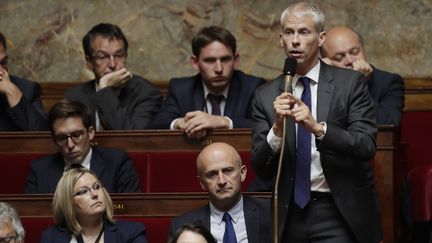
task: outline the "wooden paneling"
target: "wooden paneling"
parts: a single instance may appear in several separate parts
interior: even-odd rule
[[[405,104],[404,111],[432,111],[432,78],[404,78],[405,82]],[[41,83],[42,88],[43,92],[42,99],[44,106],[45,110],[47,111],[51,108],[54,103],[63,98],[64,91],[72,87],[79,85],[79,83]],[[155,83],[161,90],[165,96],[168,88],[167,81],[160,81]]]
[[[134,194],[110,194],[112,198],[116,217],[174,217],[196,208],[203,206],[208,202],[208,197],[207,193],[138,193]],[[52,195],[0,195],[0,201],[9,203],[16,209],[20,217],[43,217],[52,218]],[[271,198],[271,193],[244,193],[255,197],[266,198]]]

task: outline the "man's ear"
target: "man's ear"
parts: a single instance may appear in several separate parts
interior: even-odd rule
[[[240,168],[241,183],[242,181],[243,183],[246,178],[247,174],[247,169],[245,165],[242,165]]]
[[[196,69],[194,70],[199,71],[199,57],[197,57],[194,55],[193,54],[190,58],[190,61],[189,61],[193,69]]]
[[[280,35],[280,38],[279,43],[281,47],[284,47],[283,38],[283,33],[278,34]]]
[[[94,139],[95,131],[94,127],[91,125],[90,127],[89,125],[88,132],[89,136],[89,140],[92,141]]]
[[[323,46],[326,39],[326,33],[327,32],[323,31],[319,33],[319,47],[322,47]]]
[[[202,189],[202,190],[207,191],[207,187],[206,189],[204,182],[203,184],[202,180],[200,176],[197,176],[197,178],[199,182]]]
[[[87,68],[91,70],[93,70],[93,63],[91,57],[90,57],[86,55],[85,57],[86,63]]]
[[[234,55],[234,66],[235,70],[239,65],[240,61],[240,56],[238,52],[237,51]]]

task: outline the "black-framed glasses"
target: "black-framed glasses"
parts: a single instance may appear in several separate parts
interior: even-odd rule
[[[74,197],[77,196],[89,195],[93,189],[96,193],[97,192],[104,187],[103,186],[100,182],[95,182],[91,187],[85,186],[82,187],[73,195]]]
[[[111,55],[111,54],[100,52],[97,54],[90,57],[98,64],[101,65],[105,65],[113,58],[116,63],[124,63],[126,59],[127,55],[127,53],[123,51],[116,53]]]
[[[17,240],[18,236],[16,234],[14,235],[4,236],[0,238],[0,243],[8,243],[12,242],[13,239],[13,241]]]
[[[10,58],[6,55],[3,59],[0,60],[0,65],[2,66],[6,66],[8,63],[8,59]]]
[[[76,144],[81,142],[84,136],[83,136],[86,131],[85,129],[81,130],[74,131],[68,134],[60,134],[54,135],[54,140],[57,144],[61,146],[67,144],[69,138],[71,138],[74,143]]]

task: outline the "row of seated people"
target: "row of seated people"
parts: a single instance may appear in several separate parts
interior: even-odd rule
[[[162,225],[157,233],[168,232],[170,234],[153,236],[159,240],[153,242],[162,242],[167,238],[176,238],[176,232],[182,229],[183,225],[190,223],[196,223],[211,231],[212,235],[220,242],[227,237],[234,241],[228,242],[269,242],[271,238],[270,227],[270,200],[251,197],[242,195],[241,185],[247,175],[247,168],[241,161],[240,156],[232,146],[224,143],[214,143],[204,148],[198,156],[196,166],[200,185],[209,193],[209,203],[202,207],[198,208],[172,219],[169,230]],[[102,182],[98,178],[95,173],[79,165],[69,168],[60,179],[56,187],[53,199],[53,214],[55,225],[44,231],[41,236],[35,236],[36,231],[32,229],[31,241],[41,238],[41,242],[92,242],[98,237],[104,237],[104,242],[146,242],[146,232],[142,224],[122,221],[122,220],[113,221],[113,205],[107,190]],[[16,237],[23,234],[19,231],[3,234],[3,237]],[[49,225],[52,223],[44,221],[42,225]],[[149,235],[153,234],[148,230]]]
[[[236,39],[228,30],[214,26],[201,29],[192,40],[192,48],[191,65],[198,72],[195,76],[171,79],[167,96],[161,107],[163,98],[159,89],[140,76],[129,72],[126,67],[128,41],[118,26],[110,24],[100,24],[93,27],[83,38],[83,47],[87,64],[94,74],[95,79],[66,91],[63,97],[74,100],[79,100],[89,107],[93,117],[93,124],[96,130],[133,130],[150,128],[155,129],[180,129],[193,138],[205,136],[206,129],[223,128],[251,128],[251,105],[256,88],[266,81],[262,78],[249,75],[235,69],[239,65],[240,57],[236,48]],[[362,72],[368,79],[369,91],[374,101],[378,124],[399,124],[404,103],[404,86],[402,78],[398,75],[379,70],[366,62],[361,35],[346,27],[337,27],[328,31],[326,42],[322,49],[323,60],[332,65],[345,68],[349,68]],[[4,36],[0,34],[0,56],[1,62],[0,77],[3,81],[0,86],[0,131],[14,131],[48,130],[49,126],[46,121],[40,97],[41,90],[38,84],[8,74],[6,43]]]
[[[245,114],[249,119],[254,114],[255,121],[253,133],[254,139],[253,147],[255,172],[262,178],[271,179],[278,164],[276,153],[286,151],[289,157],[285,157],[284,167],[280,184],[284,196],[278,198],[279,221],[275,220],[282,229],[277,237],[294,242],[299,236],[307,241],[311,237],[297,230],[311,225],[298,226],[304,213],[312,217],[306,221],[315,222],[320,227],[327,223],[338,224],[336,238],[341,237],[360,242],[379,242],[381,238],[378,214],[370,181],[364,166],[369,168],[368,162],[375,154],[375,116],[378,104],[370,99],[365,78],[371,74],[372,67],[367,68],[370,72],[363,75],[357,72],[332,67],[320,61],[318,52],[325,40],[324,23],[320,19],[323,14],[316,5],[308,3],[298,3],[287,8],[281,18],[281,43],[287,56],[294,61],[293,70],[299,75],[294,75],[293,94],[280,91],[282,77],[253,90],[248,98],[238,94],[237,98],[249,102],[254,100],[252,113],[250,103],[242,110],[240,105],[234,106],[238,114]],[[170,91],[160,112],[152,120],[157,127],[165,122],[172,128],[181,128],[190,139],[204,137],[208,128],[231,128],[245,119],[250,124],[250,120],[240,117],[238,122],[225,116],[230,106],[227,92],[245,91],[227,80],[235,76],[234,69],[239,62],[234,46],[229,50],[223,41],[212,41],[198,49],[200,54],[192,57],[193,66],[201,71],[198,82],[202,82],[200,91],[209,92],[208,96],[202,96],[200,110],[186,113],[184,117],[165,120],[164,109],[170,110],[175,102],[182,102],[189,93],[171,99]],[[141,90],[132,81],[134,77],[123,66],[126,56],[126,38],[106,38],[102,35],[95,35],[92,43],[84,38],[84,48],[88,64],[94,71],[96,78],[91,88],[81,86],[65,93],[66,98],[78,97],[85,102],[87,91],[98,94],[116,94],[132,102],[147,99],[143,94],[134,95],[126,89],[132,85],[134,91]],[[55,141],[67,159],[63,169],[67,168],[80,158],[81,164],[88,167],[93,149],[86,153],[80,153],[80,145],[94,135],[94,129],[73,129],[73,118],[53,120],[49,117],[51,129],[56,131],[56,126],[70,128],[52,134]],[[100,102],[118,107],[119,103],[112,99],[99,100],[95,97],[87,106],[97,106],[96,110],[90,108],[96,119],[94,125],[96,129],[121,129],[117,125],[122,124],[131,125],[130,113],[114,110],[102,111]],[[296,38],[307,31],[298,28],[299,18],[312,34],[310,39]],[[291,117],[288,129],[282,129],[283,117]],[[28,181],[32,186],[36,173],[36,168],[32,168]],[[288,130],[287,146],[283,147],[282,133]],[[218,177],[220,173],[232,173],[231,169],[223,169],[222,172],[210,173]],[[400,97],[402,101],[398,111],[399,120],[403,104],[403,87]],[[92,49],[101,48],[95,53],[88,53],[85,43]],[[206,76],[206,70],[218,74],[215,78]],[[102,49],[108,43],[112,46],[111,53]],[[205,57],[202,52],[206,50],[217,55]],[[328,206],[325,211],[319,211],[320,217],[316,217],[320,206]],[[116,89],[105,90],[110,83],[115,83]],[[316,233],[331,233],[321,227]],[[295,123],[298,127],[298,137],[294,131]],[[325,60],[336,62],[335,56]],[[88,33],[91,41],[91,32],[101,26],[97,26]],[[101,75],[105,69],[109,70],[109,74]],[[121,107],[129,107],[126,101]],[[124,119],[115,119],[118,114]],[[298,11],[305,15],[297,16]],[[319,80],[318,93],[316,87]],[[357,52],[349,51],[350,55]]]

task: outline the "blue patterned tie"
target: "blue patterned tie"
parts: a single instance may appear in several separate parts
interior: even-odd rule
[[[296,173],[295,182],[294,201],[300,208],[304,208],[310,200],[310,195],[311,183],[310,179],[311,153],[311,133],[301,125],[298,125],[297,142],[297,154]],[[301,99],[309,108],[311,111],[311,100],[310,79],[306,77],[302,77],[298,80],[303,84],[304,88]]]
[[[220,103],[224,97],[223,95],[214,95],[209,93],[207,96],[207,98],[209,101],[212,107],[212,115],[221,115]]]
[[[223,218],[224,223],[225,221],[225,230],[223,238],[223,243],[237,243],[236,236],[233,225],[231,221],[232,220],[231,216],[227,213],[224,213]]]

